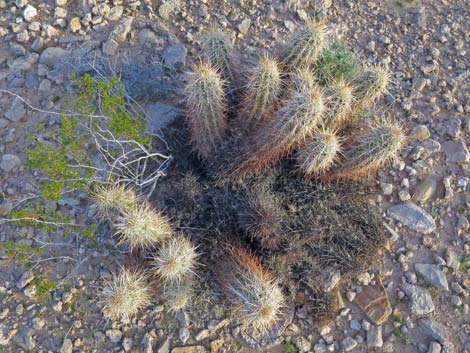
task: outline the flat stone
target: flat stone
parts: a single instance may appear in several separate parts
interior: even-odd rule
[[[28,285],[34,278],[34,275],[32,271],[27,271],[25,272],[24,272],[18,281],[16,287],[17,285],[17,288],[21,289]]]
[[[115,55],[119,47],[119,43],[115,40],[112,38],[110,38],[105,42],[103,44],[102,50],[104,54],[111,56]]]
[[[163,56],[164,61],[167,66],[171,68],[178,69],[183,69],[186,64],[187,48],[182,44],[174,44],[165,49]]]
[[[379,348],[383,346],[382,330],[382,326],[377,326],[373,325],[367,332],[367,338],[366,336],[367,346],[370,348]]]
[[[413,314],[418,315],[425,315],[431,313],[435,310],[434,304],[431,296],[428,291],[424,288],[416,285],[407,284],[403,284],[402,287],[405,293],[410,299],[410,309]]]
[[[437,187],[437,182],[436,178],[432,176],[428,176],[416,185],[416,186],[413,193],[412,200],[415,202],[424,203],[428,201],[433,195]]]
[[[6,112],[5,117],[11,121],[16,122],[17,122],[21,119],[26,115],[26,108],[25,110],[24,103],[17,97],[16,96],[10,107]]]
[[[39,63],[45,65],[52,67],[54,67],[60,63],[61,63],[63,59],[64,59],[68,52],[65,50],[59,47],[49,47],[44,50],[41,54],[39,59]]]
[[[124,7],[120,5],[119,5],[111,8],[109,12],[106,16],[107,19],[111,21],[115,21],[119,20],[122,16],[124,9]]]
[[[446,327],[442,324],[436,321],[429,318],[425,318],[420,320],[420,327],[423,332],[437,341],[441,344],[445,344],[450,341],[451,337]]]
[[[424,264],[417,263],[415,266],[415,270],[423,276],[424,280],[437,288],[443,289],[447,291],[449,290],[448,283],[444,272],[440,268],[439,266],[431,264]]]
[[[442,144],[442,146],[447,162],[465,163],[470,161],[470,154],[465,143],[460,140],[455,141],[447,141]]]
[[[119,330],[115,329],[111,329],[106,331],[106,336],[112,341],[110,342],[116,343],[120,342],[120,341],[122,337],[122,332]]]
[[[159,6],[158,11],[159,15],[165,20],[169,20],[171,16],[171,13],[180,6],[181,1],[179,0],[167,0],[163,2],[163,4]]]
[[[146,124],[147,122],[146,131],[149,133],[157,133],[164,128],[171,124],[175,119],[181,115],[179,109],[172,105],[165,104],[157,102],[148,106],[146,109]]]
[[[391,217],[400,222],[407,227],[420,233],[426,234],[430,233],[436,229],[436,225],[434,219],[424,210],[420,207],[412,203],[406,203],[390,206],[387,210],[387,214]]]
[[[184,347],[176,347],[170,352],[173,353],[206,353],[207,351],[205,347],[203,346],[188,346]]]
[[[379,277],[376,277],[375,282],[363,287],[362,291],[356,295],[355,302],[366,314],[370,321],[377,325],[384,323],[392,313],[392,309],[390,303],[387,293]]]

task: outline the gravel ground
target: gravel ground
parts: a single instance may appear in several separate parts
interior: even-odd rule
[[[470,40],[470,0],[310,1],[279,0],[187,1],[179,0],[153,1],[50,0],[46,1],[0,0],[0,88],[20,95],[40,111],[35,111],[10,94],[0,92],[0,217],[35,193],[39,176],[25,165],[30,133],[40,140],[46,130],[57,123],[56,117],[46,112],[61,107],[64,95],[70,90],[64,58],[76,69],[80,68],[78,58],[95,55],[99,58],[120,56],[148,68],[144,58],[172,66],[178,71],[190,66],[196,54],[201,32],[213,25],[227,29],[244,56],[282,42],[307,18],[313,16],[326,20],[329,31],[349,44],[363,61],[386,64],[394,75],[383,103],[383,114],[402,123],[408,132],[410,143],[398,162],[370,182],[378,191],[374,201],[383,207],[385,227],[389,230],[390,240],[382,263],[361,276],[343,292],[344,304],[334,324],[318,327],[306,314],[303,307],[297,308],[294,320],[286,330],[284,342],[265,352],[289,352],[290,347],[302,352],[470,352],[470,263],[464,260],[470,258]],[[201,303],[200,308],[175,318],[166,313],[162,303],[151,307],[131,323],[123,324],[105,321],[95,299],[101,281],[119,266],[123,255],[105,228],[98,228],[98,244],[58,232],[46,232],[2,220],[0,224],[0,242],[12,241],[43,248],[43,252],[33,258],[31,270],[8,258],[4,248],[0,253],[0,352],[234,352],[250,352],[239,338],[237,327],[227,315],[224,303],[213,304]],[[85,193],[76,192],[47,207],[69,214],[78,225],[92,222]],[[153,112],[157,101],[179,106],[178,96],[165,92],[139,97]],[[41,300],[37,287],[39,274],[59,284],[49,299]],[[392,311],[379,323],[361,309],[372,303],[373,309],[386,311],[389,301]],[[143,71],[129,74],[129,82],[139,81]],[[386,292],[380,293],[380,277]],[[375,302],[382,295],[388,300]]]

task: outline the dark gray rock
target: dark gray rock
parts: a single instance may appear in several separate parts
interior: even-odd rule
[[[25,110],[24,103],[17,97],[16,96],[10,107],[6,112],[5,114],[6,118],[10,120],[10,121],[17,122],[21,119],[26,115],[26,108]]]
[[[470,154],[465,143],[460,140],[456,141],[447,141],[443,143],[442,147],[445,155],[448,162],[464,163],[470,161]]]
[[[424,203],[430,199],[433,195],[437,187],[437,182],[436,178],[432,176],[429,176],[417,184],[415,188],[413,193],[412,200],[415,202]]]
[[[4,154],[0,163],[0,168],[5,172],[9,172],[21,165],[21,161],[18,156],[10,154]]]
[[[187,50],[183,44],[175,44],[168,47],[164,52],[163,58],[166,65],[171,68],[179,70],[185,68],[186,62]]]
[[[174,106],[157,102],[148,106],[146,109],[146,118],[147,122],[146,131],[149,133],[157,133],[164,128],[174,121],[180,115],[180,111]]]
[[[447,291],[449,290],[448,283],[444,272],[440,268],[439,266],[431,264],[415,264],[415,270],[423,276],[424,280],[437,288],[443,289]]]
[[[59,47],[49,47],[44,50],[41,54],[39,60],[40,63],[47,66],[54,67],[60,64],[67,55],[68,53],[67,51]]]
[[[390,206],[387,210],[387,214],[391,217],[400,222],[411,229],[416,231],[420,233],[427,234],[432,232],[435,230],[436,226],[434,219],[422,208],[412,203],[406,203]]]
[[[441,344],[445,344],[450,340],[450,336],[448,331],[446,327],[440,323],[436,321],[429,318],[424,319],[420,320],[420,327],[423,332],[440,343]]]

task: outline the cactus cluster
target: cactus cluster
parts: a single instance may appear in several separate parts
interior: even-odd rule
[[[169,174],[166,187],[155,189],[165,207],[166,217],[120,185],[114,190],[103,188],[96,191],[95,199],[98,218],[110,220],[121,242],[146,255],[149,265],[146,271],[153,274],[172,312],[179,312],[189,304],[203,278],[195,273],[200,268],[206,270],[204,277],[211,283],[220,283],[239,323],[261,335],[267,335],[285,319],[287,298],[295,298],[297,290],[312,300],[312,312],[323,315],[331,307],[333,294],[322,290],[323,275],[334,269],[348,275],[371,263],[383,239],[379,214],[364,201],[365,190],[349,182],[370,174],[395,159],[406,141],[401,125],[388,121],[358,119],[361,112],[372,107],[386,91],[391,76],[383,66],[369,66],[360,71],[355,57],[335,41],[329,44],[324,25],[311,21],[293,35],[279,55],[262,53],[257,62],[246,70],[245,82],[238,78],[233,45],[224,32],[213,30],[203,38],[201,60],[187,76],[185,94],[186,120],[171,131],[172,150],[185,160],[175,159],[174,169]],[[112,292],[117,292],[122,281],[117,281]],[[185,236],[174,229],[185,229]]]
[[[227,207],[210,197],[214,218],[219,221],[216,234],[234,230],[248,236],[251,241],[243,246],[235,245],[225,252],[230,269],[217,276],[241,321],[263,333],[279,319],[284,301],[283,290],[262,262],[266,262],[273,271],[279,273],[272,261],[285,263],[284,272],[296,269],[317,276],[319,264],[339,266],[343,271],[353,271],[359,260],[368,258],[362,251],[378,246],[380,230],[366,224],[375,224],[376,216],[372,213],[364,220],[353,210],[366,210],[359,204],[348,200],[337,206],[333,201],[329,210],[290,198],[290,194],[306,200],[310,191],[317,190],[317,182],[355,180],[368,175],[397,158],[405,142],[404,132],[399,124],[381,119],[366,121],[360,116],[363,111],[372,107],[386,92],[391,77],[386,68],[381,66],[366,66],[361,70],[356,56],[341,42],[327,39],[325,24],[309,21],[305,26],[294,33],[278,56],[264,53],[254,65],[246,70],[245,82],[238,85],[239,95],[233,96],[223,88],[238,86],[229,73],[228,64],[233,57],[233,45],[226,43],[228,36],[211,32],[203,43],[202,64],[195,67],[193,75],[199,76],[201,66],[213,71],[218,89],[213,91],[210,85],[196,85],[190,77],[187,89],[187,120],[191,141],[206,165],[205,174],[214,173],[216,180],[229,180],[224,185],[235,190],[228,197],[241,197],[241,202],[226,199]],[[258,183],[270,175],[281,184],[264,187]],[[320,286],[303,279],[309,285],[317,299]],[[318,234],[310,228],[319,223]],[[210,186],[206,186],[216,195],[219,191]],[[320,208],[325,214],[318,216]],[[322,261],[331,257],[330,263]],[[253,253],[246,249],[260,250]],[[256,259],[260,254],[264,260]],[[193,127],[204,126],[202,130]]]
[[[148,270],[142,271],[131,270],[124,268],[109,281],[105,285],[100,294],[100,301],[103,305],[103,312],[105,316],[113,320],[130,319],[141,309],[151,303],[150,293],[152,288],[149,280],[150,274],[154,274],[158,277],[163,288],[163,296],[168,299],[169,311],[180,311],[188,304],[193,292],[193,286],[198,255],[195,247],[185,235],[176,233],[167,218],[136,195],[132,189],[119,184],[105,187],[98,187],[93,195],[97,212],[101,220],[110,222],[118,237],[118,244],[126,244],[132,253],[137,251],[142,252],[152,259],[152,265]]]

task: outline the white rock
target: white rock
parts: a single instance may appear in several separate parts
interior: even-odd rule
[[[31,5],[27,5],[23,11],[23,17],[27,22],[31,22],[37,15],[37,9]]]

